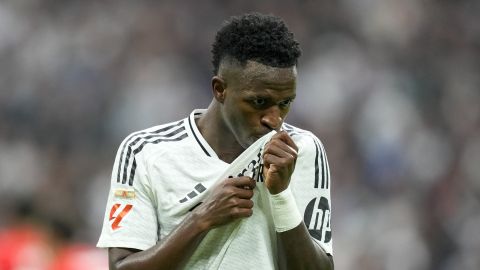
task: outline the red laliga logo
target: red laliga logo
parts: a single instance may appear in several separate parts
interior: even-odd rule
[[[133,207],[133,205],[129,204],[125,205],[118,215],[116,215],[116,214],[119,208],[120,210],[121,204],[114,204],[112,208],[111,208],[109,220],[112,221],[113,219],[113,223],[111,225],[112,230],[116,230],[120,228],[121,228],[120,223],[124,217],[128,214]]]

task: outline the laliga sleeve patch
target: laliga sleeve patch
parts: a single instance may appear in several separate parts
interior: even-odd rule
[[[124,217],[130,212],[133,207],[133,205],[129,204],[123,205],[118,203],[113,205],[110,211],[110,213],[109,220],[111,224],[111,228],[113,231],[117,230],[121,228],[120,224]]]
[[[122,189],[118,189],[114,191],[114,196],[115,198],[130,199],[134,199],[135,197],[135,191],[133,190]]]

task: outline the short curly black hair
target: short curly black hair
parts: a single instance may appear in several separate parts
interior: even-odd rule
[[[232,17],[224,23],[222,27],[217,33],[211,50],[212,54],[213,74],[217,75],[220,63],[224,57],[231,57],[244,65],[248,59],[273,67],[291,67],[297,64],[297,60],[301,54],[299,44],[295,39],[293,34],[287,27],[281,18],[271,15],[266,15],[255,12]]]

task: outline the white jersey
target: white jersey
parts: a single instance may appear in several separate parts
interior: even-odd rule
[[[271,213],[267,188],[263,185],[262,160],[263,146],[275,132],[267,134],[244,151],[236,160],[229,164],[221,160],[205,140],[196,126],[195,119],[203,114],[205,110],[194,110],[189,117],[176,122],[158,126],[134,133],[127,137],[120,146],[115,160],[102,232],[97,247],[123,247],[144,250],[153,246],[180,224],[187,214],[202,202],[208,194],[210,189],[216,182],[226,178],[244,175],[253,177],[257,182],[253,197],[254,205],[252,216],[214,229],[208,232],[188,262],[185,269],[277,269],[276,248],[276,234]],[[328,254],[333,254],[331,228],[330,175],[327,158],[322,143],[311,133],[284,123],[282,127],[291,136],[299,149],[294,172],[291,178],[290,186],[300,212],[311,236]]]

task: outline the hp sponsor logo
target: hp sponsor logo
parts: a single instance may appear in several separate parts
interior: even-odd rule
[[[327,243],[331,241],[332,236],[330,222],[331,214],[328,199],[324,197],[319,198],[315,198],[309,202],[306,208],[304,216],[304,221],[311,236],[320,241]]]

